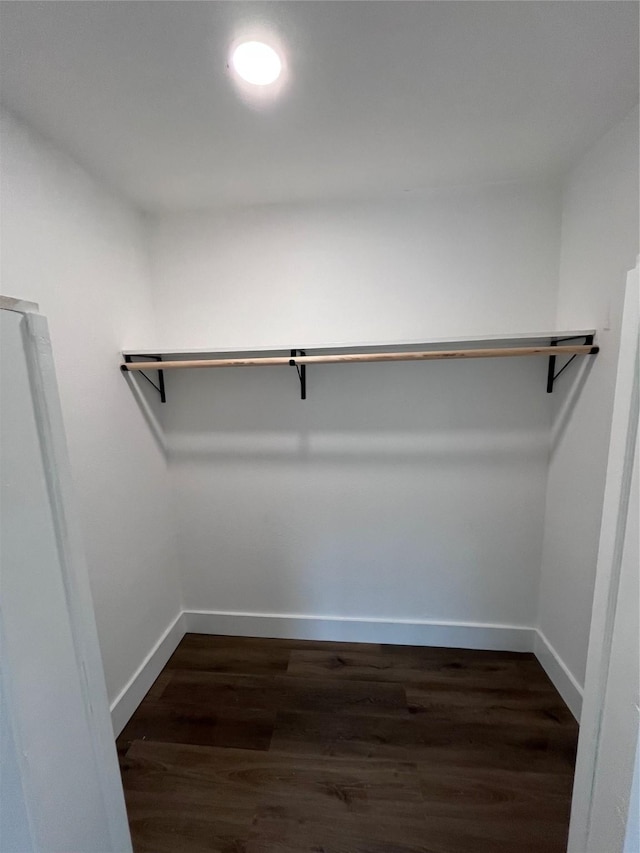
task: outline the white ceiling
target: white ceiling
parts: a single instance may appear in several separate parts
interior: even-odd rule
[[[421,190],[435,186],[536,177],[561,170],[632,108],[638,99],[638,5],[634,2],[492,2],[445,0],[438,2],[174,2],[3,2],[2,7],[2,98],[7,106],[146,211]],[[287,86],[276,101],[257,109],[239,98],[226,66],[229,43],[239,35],[258,35],[267,28],[284,44],[289,71]]]

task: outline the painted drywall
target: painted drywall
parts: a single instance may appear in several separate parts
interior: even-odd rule
[[[584,682],[614,390],[623,295],[627,271],[634,268],[639,248],[638,191],[638,113],[637,109],[594,146],[566,177],[563,198],[560,269],[557,320],[559,327],[566,323],[597,328],[601,351],[597,358],[584,362],[577,373],[568,371],[558,382],[553,397],[553,415],[539,609],[539,627],[580,686]]]
[[[183,210],[233,204],[358,196],[368,192],[547,174],[560,168],[586,140],[595,139],[632,107],[638,92],[637,3],[543,3],[446,2],[271,2],[267,5],[235,2],[5,3],[3,16],[2,83],[7,102],[83,161],[97,163],[123,194],[148,210]],[[257,91],[237,87],[226,63],[231,43],[247,38],[267,41],[281,50],[285,68],[279,85]]]
[[[308,369],[308,400],[301,402],[296,374],[292,369],[179,372],[168,377],[168,401],[163,416],[175,495],[185,607],[195,610],[405,620],[426,619],[530,626],[535,621],[547,466],[550,401],[545,391],[545,362],[525,359],[446,363],[321,366]],[[541,185],[505,185],[382,202],[261,208],[160,219],[151,234],[154,281],[161,339],[166,346],[194,347],[267,345],[276,341],[297,345],[531,330],[553,326],[558,257],[559,205],[553,190]]]
[[[153,315],[143,227],[137,216],[66,158],[4,111],[2,117],[2,291],[7,295],[35,301],[49,320],[73,474],[81,518],[102,656],[110,700],[119,693],[180,609],[180,595],[175,570],[175,542],[169,506],[169,491],[165,459],[127,383],[117,369],[119,348],[152,341]]]
[[[553,189],[544,185],[507,184],[491,188],[467,189],[360,203],[266,206],[215,213],[160,217],[152,233],[152,257],[160,339],[165,347],[251,346],[289,343],[312,345],[498,332],[534,331],[554,326],[559,230],[559,200]]]

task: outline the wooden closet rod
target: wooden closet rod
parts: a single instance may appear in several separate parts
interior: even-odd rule
[[[345,363],[438,360],[466,358],[478,358],[538,356],[575,355],[597,354],[599,350],[598,346],[590,345],[564,345],[445,350],[435,350],[411,352],[352,353],[340,354],[261,357],[159,361],[124,362],[121,366],[122,371],[142,371],[152,369],[175,369],[274,366]]]

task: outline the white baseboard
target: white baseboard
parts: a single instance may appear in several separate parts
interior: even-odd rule
[[[119,735],[166,664],[185,634],[185,614],[181,611],[168,627],[126,685],[110,706],[112,723],[115,737]]]
[[[538,660],[565,702],[578,722],[580,722],[583,696],[583,689],[559,655],[542,632],[538,628],[535,632],[534,646],[533,650]]]
[[[582,703],[582,688],[544,635],[534,628],[510,625],[477,623],[395,620],[286,614],[268,614],[187,610],[180,613],[168,627],[110,707],[114,734],[118,736],[187,632],[209,634],[372,643],[533,652],[573,714],[579,721]]]
[[[474,623],[396,620],[287,614],[264,614],[236,612],[194,611],[184,611],[186,631],[195,633],[319,640],[485,649],[490,650],[533,651],[535,629],[520,626]]]

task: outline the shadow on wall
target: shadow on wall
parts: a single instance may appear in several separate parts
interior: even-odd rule
[[[581,360],[575,368],[575,373],[571,376],[564,376],[556,382],[554,389],[556,396],[554,401],[557,405],[553,418],[551,433],[551,455],[553,456],[556,450],[561,443],[567,429],[573,417],[585,385],[594,367],[594,358],[589,357]],[[572,365],[569,370],[575,367]]]
[[[261,438],[277,453],[321,453],[332,449],[343,455],[360,455],[372,441],[372,451],[382,457],[392,448],[404,458],[414,450],[441,453],[453,443],[456,453],[475,453],[474,442],[479,438],[482,447],[493,444],[502,454],[515,444],[517,450],[529,444],[525,434],[550,426],[550,398],[546,393],[546,359],[509,361],[320,365],[307,368],[307,400],[300,400],[298,380],[294,368],[232,368],[168,373],[167,404],[160,410],[169,455],[173,458],[205,453],[221,454],[227,459],[229,453],[262,452]],[[327,444],[314,442],[313,437],[334,436]],[[389,439],[400,433],[405,439],[399,444]],[[410,436],[418,441],[412,449]]]
[[[425,618],[532,624],[540,565],[552,398],[546,394],[546,359],[488,361],[314,366],[307,371],[308,400],[300,401],[298,378],[293,368],[246,368],[174,372],[167,377],[167,402],[161,413],[174,489],[187,608],[266,613],[303,613],[384,618]]]
[[[167,451],[165,436],[161,420],[161,405],[158,392],[151,387],[144,377],[130,372],[121,372],[123,379],[128,385],[148,426],[152,436],[158,448],[166,459]],[[155,371],[150,371],[153,381],[156,382]]]

